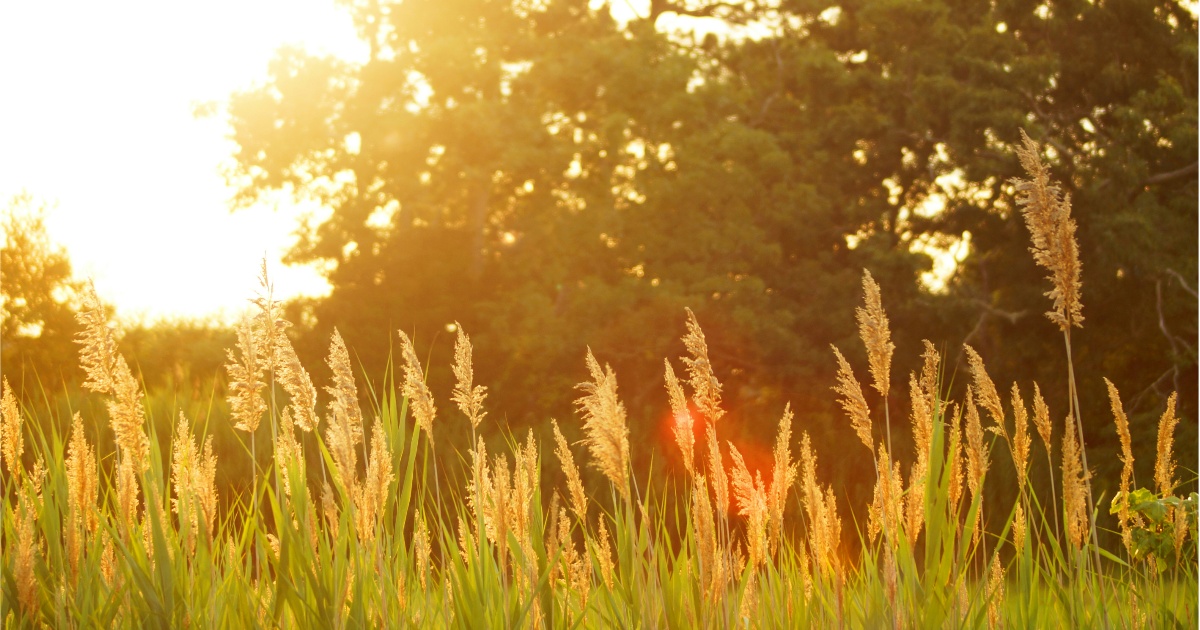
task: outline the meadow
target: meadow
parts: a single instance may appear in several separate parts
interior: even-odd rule
[[[794,628],[1196,627],[1197,623],[1197,495],[1175,466],[1173,435],[1178,419],[1173,396],[1160,417],[1153,482],[1135,480],[1129,425],[1117,386],[1108,382],[1113,421],[1123,452],[1119,494],[1103,500],[1093,494],[1072,363],[1071,331],[1082,326],[1081,275],[1069,207],[1028,137],[1018,153],[1029,179],[1013,182],[1038,264],[1048,272],[1049,321],[1063,336],[1068,372],[1056,386],[1069,389],[1070,409],[1050,410],[1038,387],[1001,393],[977,352],[966,346],[970,386],[962,400],[946,400],[948,366],[934,344],[926,342],[920,373],[891,375],[893,339],[879,287],[866,270],[857,320],[869,364],[853,367],[836,347],[831,350],[837,399],[846,414],[846,452],[824,456],[853,458],[874,469],[875,491],[864,521],[855,520],[823,477],[803,419],[782,408],[769,467],[753,470],[735,443],[722,439],[722,375],[713,372],[701,323],[687,310],[681,330],[688,356],[664,362],[666,390],[685,473],[658,485],[635,474],[629,460],[629,422],[613,371],[589,350],[580,349],[589,378],[578,386],[577,417],[555,421],[553,435],[514,435],[490,453],[478,430],[490,420],[486,386],[474,382],[470,337],[458,327],[453,368],[457,383],[448,402],[435,400],[409,336],[398,332],[398,358],[376,387],[355,374],[350,351],[335,330],[326,360],[334,376],[320,393],[289,342],[286,321],[263,266],[260,291],[229,352],[228,423],[243,434],[249,462],[269,452],[268,466],[252,466],[248,493],[219,497],[212,429],[180,411],[162,443],[142,388],[118,348],[118,338],[93,290],[81,309],[80,364],[107,414],[74,412],[69,422],[43,428],[4,385],[0,447],[3,547],[3,628],[147,627]],[[989,470],[1011,460],[1018,486],[1013,503],[984,502]],[[469,423],[473,447],[454,458],[436,457],[445,423]],[[1121,546],[1101,549],[1097,521],[1101,512],[1115,514]],[[891,447],[892,434],[911,431],[916,456],[902,459]],[[1033,467],[1044,467],[1053,480],[1048,497],[1036,493],[1028,478]],[[590,465],[608,484],[589,497],[580,470]],[[570,422],[582,427],[582,443],[569,443],[558,426]],[[542,467],[559,467],[564,484],[543,485]],[[890,394],[907,389],[904,417]],[[443,479],[461,480],[457,490],[444,491]]]

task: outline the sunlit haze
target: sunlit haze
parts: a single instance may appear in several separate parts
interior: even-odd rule
[[[240,312],[254,292],[259,261],[266,255],[279,296],[323,294],[328,286],[314,269],[283,267],[280,259],[290,243],[300,209],[286,204],[230,213],[228,200],[232,194],[220,172],[234,151],[222,117],[198,119],[192,113],[198,104],[225,100],[232,92],[265,80],[268,61],[279,46],[289,44],[353,59],[362,54],[349,17],[329,0],[217,0],[189,3],[126,0],[113,2],[11,2],[0,8],[0,87],[0,204],[23,191],[48,204],[47,223],[51,239],[68,250],[77,276],[93,278],[101,297],[115,304],[121,317],[228,316]]]

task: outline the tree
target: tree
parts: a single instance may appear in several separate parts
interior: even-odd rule
[[[42,382],[73,381],[74,370],[63,367],[75,365],[76,345],[72,342],[76,329],[74,310],[80,283],[73,278],[68,255],[62,248],[51,243],[45,228],[45,207],[26,194],[10,199],[3,212],[4,247],[0,251],[0,312],[3,316],[0,331],[3,340],[2,359],[4,372],[12,386],[21,392]]]
[[[1062,355],[1048,324],[1039,322],[1044,289],[1011,199],[1009,179],[1019,173],[1011,147],[1022,127],[1050,146],[1074,195],[1083,246],[1089,337],[1076,361],[1090,373],[1141,384],[1168,369],[1195,370],[1195,299],[1165,278],[1195,278],[1195,18],[1175,5],[1131,0],[1104,4],[1003,2],[984,7],[953,1],[871,0],[838,3],[799,1],[731,8],[725,3],[654,1],[649,18],[619,24],[581,0],[544,2],[421,1],[347,4],[372,55],[360,66],[283,50],[266,85],[235,95],[230,103],[243,203],[277,190],[315,199],[334,210],[328,222],[306,226],[292,259],[325,264],[335,291],[306,310],[315,322],[309,357],[319,357],[332,326],[338,326],[370,374],[381,370],[388,348],[378,340],[403,327],[427,350],[435,391],[449,392],[449,324],[459,320],[475,340],[480,381],[492,385],[490,402],[516,425],[568,414],[585,343],[616,368],[632,416],[655,419],[663,413],[661,358],[679,356],[683,306],[691,306],[705,326],[719,375],[724,373],[733,434],[766,433],[785,402],[791,400],[821,449],[841,440],[845,430],[833,407],[831,341],[862,365],[853,316],[864,266],[879,280],[897,338],[897,375],[916,365],[922,336],[955,353],[966,339],[980,348],[999,382],[1030,376],[1050,383]],[[929,247],[969,238],[970,254],[941,293],[918,281],[931,266]],[[718,15],[735,29],[731,36],[696,38],[670,30],[670,15]],[[1128,296],[1144,297],[1157,278],[1172,355],[1146,306],[1130,309]],[[653,444],[659,426],[644,421],[634,443]],[[1117,258],[1137,286],[1113,288]]]

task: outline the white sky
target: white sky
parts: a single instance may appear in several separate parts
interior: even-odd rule
[[[366,56],[349,17],[329,0],[206,0],[202,2],[139,0],[18,0],[0,2],[0,205],[23,191],[48,205],[47,224],[51,240],[67,249],[77,276],[93,279],[101,297],[117,306],[117,317],[132,319],[214,315],[227,320],[244,310],[255,291],[260,260],[266,255],[278,297],[325,294],[329,287],[314,269],[285,267],[281,262],[301,210],[282,201],[279,209],[265,206],[231,214],[228,201],[232,193],[220,174],[221,165],[230,163],[234,148],[222,118],[195,119],[193,109],[200,103],[225,101],[231,93],[265,80],[268,61],[281,45],[291,44],[356,60]],[[635,6],[645,14],[645,0],[612,3],[613,16],[627,20]]]
[[[292,240],[297,208],[256,208],[231,214],[227,201],[231,194],[218,170],[234,152],[222,119],[196,120],[191,113],[196,103],[225,100],[234,91],[265,79],[268,60],[279,46],[290,43],[351,58],[363,55],[348,17],[328,0],[206,0],[202,2],[158,2],[150,0],[111,0],[107,2],[55,1],[2,2],[0,11],[0,204],[23,190],[50,205],[47,221],[51,239],[66,248],[78,276],[93,278],[102,297],[118,305],[118,316],[155,318],[180,315],[237,314],[254,294],[259,261],[265,254],[280,297],[323,293],[328,287],[314,270],[285,268],[279,260]]]

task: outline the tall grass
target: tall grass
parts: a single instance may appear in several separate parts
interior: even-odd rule
[[[782,409],[770,470],[752,470],[734,443],[721,440],[722,392],[699,321],[687,310],[681,378],[671,360],[665,362],[667,393],[686,474],[662,488],[636,476],[629,463],[628,422],[614,372],[587,349],[577,412],[583,444],[569,444],[555,421],[552,436],[513,436],[492,454],[476,431],[486,420],[486,387],[474,384],[470,340],[460,327],[455,347],[454,417],[439,412],[409,338],[400,332],[402,369],[386,371],[381,388],[360,392],[339,333],[331,338],[326,413],[317,413],[317,390],[291,347],[264,268],[256,310],[239,326],[237,349],[229,351],[229,423],[246,432],[252,471],[248,492],[218,498],[212,440],[189,417],[149,419],[141,391],[120,354],[94,291],[85,299],[81,358],[91,390],[105,401],[116,448],[99,452],[93,439],[103,418],[75,413],[67,433],[30,423],[5,382],[0,426],[3,574],[0,620],[4,627],[716,627],[1184,627],[1197,625],[1196,494],[1178,497],[1172,438],[1176,419],[1173,398],[1161,418],[1154,488],[1134,488],[1128,425],[1116,386],[1108,384],[1124,465],[1119,492],[1109,506],[1120,527],[1121,549],[1100,549],[1078,401],[1065,411],[1049,411],[1036,385],[1029,401],[1014,383],[1005,401],[977,352],[967,347],[971,384],[963,400],[946,400],[945,365],[933,344],[926,342],[922,370],[906,378],[915,461],[901,462],[891,447],[892,425],[891,332],[878,285],[864,272],[864,303],[857,316],[877,405],[873,410],[851,364],[836,347],[837,395],[865,452],[850,453],[875,470],[875,494],[862,524],[840,514],[837,489],[824,484],[803,420]],[[1019,154],[1032,179],[1016,182],[1040,262],[1051,271],[1052,320],[1063,331],[1070,366],[1070,329],[1082,322],[1078,265],[1068,204],[1047,177],[1035,144],[1027,140]],[[1013,504],[984,503],[984,490],[995,449],[1008,449],[1018,486]],[[468,420],[472,441],[457,470],[438,469],[439,426]],[[1056,477],[1049,497],[1038,495],[1028,480],[1033,465],[1031,421]],[[586,496],[579,466],[595,466],[607,481],[607,496]],[[560,466],[566,486],[543,487],[541,466]],[[462,488],[443,492],[440,478],[462,479]],[[269,444],[256,441],[263,419],[270,425]],[[152,434],[154,426],[173,426],[169,441]],[[1061,460],[1050,459],[1052,443],[1060,443]],[[1072,366],[1064,382],[1074,393]]]

